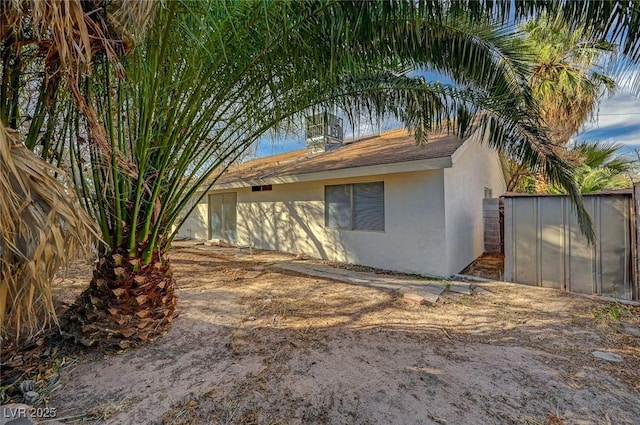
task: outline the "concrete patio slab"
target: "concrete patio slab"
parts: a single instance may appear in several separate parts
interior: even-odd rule
[[[411,295],[407,298],[413,299],[422,298],[425,304],[435,304],[438,300],[440,295],[446,290],[467,295],[472,295],[473,291],[469,282],[433,279],[356,271],[329,265],[315,259],[308,258],[302,259],[293,259],[291,255],[274,251],[254,250],[256,260],[268,262],[271,267],[277,268],[311,276],[323,278],[351,284],[396,291],[402,295]],[[234,252],[236,255],[237,248],[198,244],[195,248],[203,250],[224,253]],[[250,257],[245,254],[237,254],[234,258],[246,260]]]
[[[277,268],[294,272],[358,285],[396,291],[403,295],[409,294],[421,296],[426,303],[436,303],[439,297],[447,288],[453,291],[468,294],[472,293],[469,283],[455,282],[452,286],[451,282],[439,280],[430,280],[379,274],[371,272],[361,272],[338,268],[311,262],[297,262],[291,261],[273,265]]]

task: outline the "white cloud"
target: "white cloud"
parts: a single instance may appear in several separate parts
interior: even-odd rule
[[[625,87],[617,94],[611,98],[605,99],[601,102],[597,117],[594,123],[588,123],[575,138],[581,140],[601,140],[614,141],[629,145],[640,145],[640,99],[635,96],[630,92],[629,88]]]

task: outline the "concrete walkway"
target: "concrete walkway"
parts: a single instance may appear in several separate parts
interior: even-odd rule
[[[446,290],[466,294],[472,294],[470,283],[439,280],[432,280],[380,274],[369,272],[360,272],[333,267],[311,261],[289,261],[273,265],[277,268],[311,276],[319,277],[347,283],[382,289],[398,291],[407,299],[418,302],[436,303],[440,295]]]
[[[301,274],[352,284],[388,290],[397,291],[409,302],[424,303],[436,303],[443,292],[448,291],[471,295],[473,291],[469,282],[421,278],[408,276],[388,275],[371,272],[361,272],[330,266],[317,259],[309,258],[302,260],[294,259],[292,255],[274,251],[254,249],[252,255],[239,252],[237,248],[197,243],[189,241],[175,243],[184,246],[197,245],[197,249],[223,253],[243,261],[252,260],[266,262],[273,268],[290,271]]]

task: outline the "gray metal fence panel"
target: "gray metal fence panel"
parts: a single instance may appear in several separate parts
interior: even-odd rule
[[[580,230],[577,218],[572,212],[570,206],[565,213],[565,223],[569,224],[564,228],[568,235],[566,243],[566,250],[565,254],[567,269],[565,276],[564,288],[569,291],[578,293],[589,294],[597,294],[596,271],[595,269],[597,261],[595,251],[597,244],[589,245]],[[583,200],[585,208],[591,217],[594,227],[596,238],[600,239],[600,234],[599,221],[594,208],[593,197],[585,197]],[[569,200],[563,197],[564,204],[568,204]]]
[[[504,198],[505,279],[515,282],[567,290],[572,292],[610,296],[626,299],[634,299],[631,271],[631,226],[632,196],[624,194],[588,195],[584,197],[584,204],[593,221],[597,241],[590,246],[580,231],[575,214],[567,196],[516,196]]]
[[[536,226],[537,236],[540,242],[537,248],[537,253],[540,259],[537,263],[539,278],[539,284],[545,287],[560,288],[564,279],[564,259],[562,247],[564,244],[565,237],[564,230],[561,224],[564,219],[564,202],[557,203],[555,199],[542,197],[537,199],[536,206],[536,212],[539,222],[549,224],[545,226]]]

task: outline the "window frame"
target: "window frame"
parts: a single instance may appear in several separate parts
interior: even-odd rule
[[[328,185],[324,185],[324,224],[325,228],[353,231],[379,232],[384,233],[386,229],[385,199],[384,180],[372,181],[363,182]],[[369,184],[381,184],[381,207],[382,227],[377,229],[367,228],[355,228],[355,211],[354,207],[355,203],[355,186]],[[336,187],[345,187],[345,186],[349,188],[349,227],[343,227],[330,225],[329,213],[328,192],[329,188]]]

